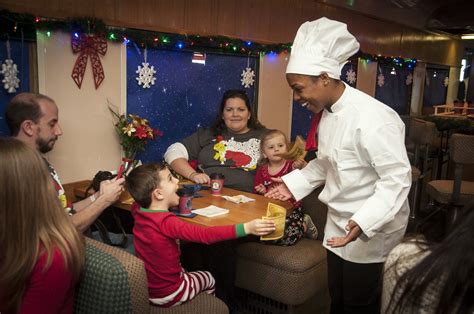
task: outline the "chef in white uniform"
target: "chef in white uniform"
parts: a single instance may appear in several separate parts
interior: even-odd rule
[[[407,198],[411,183],[411,169],[404,143],[404,125],[397,113],[384,104],[362,92],[349,86],[340,80],[340,73],[348,58],[358,51],[359,44],[353,35],[349,33],[346,24],[324,18],[301,24],[294,41],[291,56],[286,70],[288,83],[293,88],[295,100],[311,109],[324,110],[318,132],[318,156],[301,170],[296,170],[282,177],[284,183],[267,193],[269,197],[284,199],[293,197],[297,200],[304,198],[320,185],[326,185],[318,198],[329,207],[325,232],[324,245],[328,251],[328,277],[331,300],[331,313],[379,313],[383,263],[391,249],[401,241],[407,225],[409,209]]]

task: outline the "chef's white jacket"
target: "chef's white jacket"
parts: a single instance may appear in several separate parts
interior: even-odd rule
[[[281,178],[298,201],[312,192],[317,187],[326,184],[318,198],[329,207],[325,229],[324,246],[345,260],[358,263],[374,263],[383,262],[392,248],[399,243],[404,234],[408,220],[409,208],[407,198],[411,184],[411,168],[404,143],[404,125],[397,113],[387,106],[373,98],[345,84],[345,91],[338,101],[331,107],[331,112],[324,110],[318,133],[318,156],[301,170],[296,170]],[[327,238],[347,236],[345,228],[350,218],[361,227],[363,233],[354,241],[341,248],[331,248],[326,245]]]

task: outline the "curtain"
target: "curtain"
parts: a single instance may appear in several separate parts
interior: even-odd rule
[[[401,115],[409,113],[410,107],[411,92],[413,77],[413,70],[406,68],[394,67],[393,66],[378,64],[375,97],[375,98],[389,106]]]
[[[447,69],[443,69],[431,68],[428,67],[426,71],[425,83],[423,99],[423,107],[431,107],[435,105],[440,105],[445,104],[448,84],[449,80],[449,73]]]

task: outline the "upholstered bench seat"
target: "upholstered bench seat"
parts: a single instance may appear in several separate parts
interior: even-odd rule
[[[326,251],[322,246],[320,241],[316,240],[302,239],[294,245],[287,247],[257,243],[245,243],[240,245],[237,249],[238,260],[237,261],[237,267],[236,286],[289,305],[298,305],[303,303],[318,292],[327,288],[327,277]]]
[[[295,245],[286,247],[252,242],[244,243],[238,246],[237,255],[236,286],[254,295],[247,300],[253,303],[246,308],[256,308],[262,311],[255,311],[251,313],[326,313],[329,309],[329,295],[327,277],[327,270],[326,251],[321,242],[324,236],[324,229],[327,213],[327,207],[319,201],[318,196],[323,187],[320,187],[303,199],[302,209],[304,213],[310,215],[319,232],[318,240],[300,239]]]
[[[192,300],[182,305],[172,308],[161,308],[149,304],[146,271],[142,261],[136,257],[125,251],[86,237],[86,262],[84,275],[77,288],[74,309],[74,313],[92,313],[96,314],[103,313],[165,313],[174,314],[197,313],[205,313],[228,314],[229,310],[223,301],[214,296],[202,293]]]

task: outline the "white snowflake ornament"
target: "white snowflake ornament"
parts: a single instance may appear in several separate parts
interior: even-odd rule
[[[16,88],[19,88],[20,79],[17,76],[19,72],[16,64],[14,64],[12,59],[6,59],[4,63],[2,65],[2,69],[0,73],[4,75],[4,79],[2,81],[3,84],[8,93],[14,93],[16,92]]]
[[[449,84],[449,77],[445,77],[444,82],[443,83],[446,88]]]
[[[353,85],[356,83],[357,77],[356,79],[356,74],[351,67],[346,73],[346,79],[349,84]]]
[[[385,83],[385,78],[383,74],[381,72],[377,77],[377,84],[379,87],[383,87]]]
[[[153,86],[155,83],[156,77],[155,79],[154,74],[156,74],[156,71],[153,66],[150,67],[148,62],[143,62],[142,65],[143,67],[139,66],[136,72],[139,76],[135,78],[138,82],[138,86],[143,84],[142,88],[150,88],[152,84]]]
[[[413,80],[413,75],[410,73],[409,73],[406,78],[406,82],[405,82],[407,86],[411,84],[412,84]]]
[[[255,80],[254,81],[255,74],[253,70],[249,67],[248,67],[242,72],[241,77],[242,75],[241,83],[245,88],[249,88],[254,84]]]

